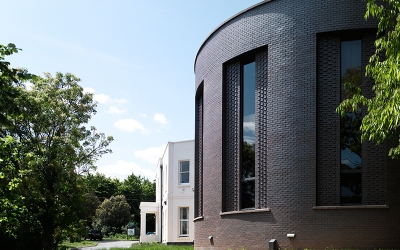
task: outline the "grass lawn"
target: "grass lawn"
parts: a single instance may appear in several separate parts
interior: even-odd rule
[[[75,242],[71,243],[70,242],[69,240],[65,240],[61,245],[62,247],[73,248],[79,248],[84,247],[97,246],[97,242],[95,241],[83,240],[79,242]]]
[[[135,244],[131,246],[133,247],[127,248],[111,248],[111,250],[131,250],[135,249],[141,250],[139,249],[146,250],[189,250],[193,250],[195,246],[191,245],[168,245],[157,243],[143,243],[141,244]]]

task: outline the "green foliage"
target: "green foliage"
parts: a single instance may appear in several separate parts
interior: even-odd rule
[[[360,87],[348,83],[344,86],[354,94],[351,97],[342,101],[337,110],[341,115],[345,115],[349,110],[356,111],[362,105],[367,107],[368,113],[363,117],[360,129],[362,133],[361,139],[375,141],[379,144],[393,135],[400,125],[400,24],[400,1],[387,0],[383,0],[384,4],[379,3],[375,0],[368,0],[365,18],[375,17],[378,22],[378,36],[375,42],[376,50],[374,54],[370,57],[369,63],[366,67],[366,76],[372,76],[375,81],[373,88],[375,96],[370,99],[362,95]],[[389,155],[394,158],[400,156],[400,143],[395,147],[390,149]]]
[[[5,61],[5,57],[11,55],[20,51],[15,45],[10,43],[6,46],[0,44],[0,136],[4,137],[4,128],[10,129],[13,128],[12,123],[8,117],[14,117],[19,115],[23,113],[23,109],[19,106],[14,104],[14,98],[19,97],[21,89],[17,87],[22,86],[25,81],[30,80],[36,78],[36,76],[27,72],[25,69],[21,69],[11,68],[9,62]]]
[[[94,192],[101,202],[105,199],[110,197],[119,193],[119,188],[121,184],[119,180],[120,179],[112,179],[100,173],[92,174],[90,173],[85,176],[85,181],[88,188],[89,192]]]
[[[24,161],[29,161],[29,154],[25,155],[21,155],[20,152],[21,144],[10,136],[6,136],[5,138],[0,138],[0,228],[4,228],[6,233],[14,237],[16,230],[20,225],[20,221],[24,214],[27,210],[24,201],[25,198],[19,188],[23,177],[27,174],[28,171],[23,169],[18,169],[19,164]]]
[[[93,191],[89,191],[91,192],[85,194],[84,197],[84,205],[83,203],[84,208],[82,212],[80,214],[80,218],[84,220],[86,220],[86,226],[90,228],[93,222],[94,217],[96,212],[96,210],[101,203],[99,199]]]
[[[1,59],[0,64],[1,73],[0,77],[1,81],[0,111],[3,118],[0,123],[0,172],[0,186],[1,190],[0,211],[0,240],[3,246],[15,249],[55,249],[66,236],[71,237],[82,233],[84,223],[80,214],[84,207],[86,189],[82,174],[94,169],[96,160],[104,154],[112,152],[108,147],[113,138],[97,132],[94,127],[87,129],[85,125],[96,112],[96,106],[91,94],[85,94],[82,87],[78,85],[79,79],[71,74],[64,74],[58,73],[53,78],[49,73],[42,77],[37,77],[29,74],[24,70],[9,69],[9,63],[3,61],[5,55],[9,55],[18,51],[14,45],[0,46]],[[29,79],[32,85],[32,90],[25,89],[22,83]]]
[[[140,227],[140,211],[139,207],[141,202],[154,202],[156,197],[155,190],[155,183],[148,180],[148,179],[132,174],[125,179],[119,187],[118,193],[125,196],[131,208],[130,212],[133,217],[133,221],[136,226]],[[155,231],[154,220],[149,220],[147,227],[149,231]]]
[[[125,226],[130,220],[130,207],[125,198],[125,196],[121,195],[111,196],[110,199],[105,199],[96,211],[95,221],[94,224],[94,228],[103,230],[102,231],[106,234],[113,232],[121,233]]]
[[[19,97],[23,88],[23,83],[28,80],[34,78],[34,75],[27,73],[27,70],[11,68],[9,62],[5,61],[5,57],[13,54],[19,51],[13,43],[6,46],[0,44],[0,231],[0,241],[4,243],[6,239],[10,239],[15,240],[17,232],[23,223],[26,216],[27,210],[25,203],[25,197],[20,188],[22,179],[30,170],[21,167],[22,164],[29,164],[32,158],[32,154],[28,151],[22,152],[23,145],[6,132],[17,130],[13,125],[13,118],[23,115],[23,108],[15,103],[14,99]]]
[[[133,221],[136,226],[140,227],[140,202],[150,202],[155,201],[156,196],[155,191],[155,183],[151,182],[147,179],[133,174],[130,175],[122,182],[117,179],[112,179],[100,173],[88,174],[85,177],[85,182],[88,188],[89,192],[94,192],[101,202],[113,196],[120,195],[124,195],[127,202],[130,206],[131,221]],[[121,231],[121,229],[117,227],[112,228],[110,227],[102,226],[100,229],[109,234],[113,234]],[[154,220],[149,220],[147,226],[150,231],[155,231],[155,225]]]

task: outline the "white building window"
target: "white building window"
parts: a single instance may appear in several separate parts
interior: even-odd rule
[[[189,220],[188,216],[189,212],[189,208],[187,207],[181,207],[180,210],[180,237],[188,237],[189,235]]]
[[[181,161],[180,164],[180,184],[188,184],[189,182],[189,161]]]

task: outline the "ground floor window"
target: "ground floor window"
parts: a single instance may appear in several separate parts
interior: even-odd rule
[[[187,207],[181,207],[180,210],[180,237],[188,237],[189,235],[189,218],[188,216],[189,212],[189,208]]]

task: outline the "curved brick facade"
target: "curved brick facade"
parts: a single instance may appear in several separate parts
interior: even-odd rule
[[[323,1],[317,0],[273,0],[260,3],[238,14],[220,26],[208,37],[199,50],[195,63],[196,87],[196,143],[195,236],[195,248],[236,249],[267,249],[269,240],[276,239],[279,248],[301,248],[352,247],[371,248],[376,247],[395,248],[400,246],[400,200],[398,196],[400,188],[400,171],[399,162],[386,157],[392,141],[377,147],[372,143],[364,143],[362,147],[362,204],[355,206],[340,206],[340,120],[334,109],[340,102],[340,41],[356,37],[362,41],[362,63],[366,64],[369,55],[374,51],[375,22],[364,19],[366,1],[358,0]],[[257,63],[256,123],[256,151],[255,210],[240,212],[238,174],[240,125],[238,121],[240,83],[240,61],[251,53]],[[363,78],[365,95],[370,95],[371,81]],[[295,238],[288,238],[286,234],[295,234]]]

